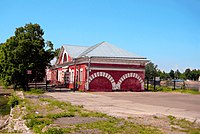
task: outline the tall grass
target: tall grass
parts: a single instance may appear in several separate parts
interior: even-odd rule
[[[9,98],[6,96],[0,96],[0,116],[4,116],[9,114],[10,112],[10,106],[8,104]]]
[[[156,86],[156,90],[154,90],[154,86],[153,85],[149,85],[149,89],[147,90],[154,92],[159,92],[157,91],[162,92],[177,92],[181,93],[196,94],[200,94],[200,92],[198,90],[190,89],[186,89],[176,88],[174,89],[169,87],[161,86]],[[146,87],[148,86],[146,85],[145,85]]]

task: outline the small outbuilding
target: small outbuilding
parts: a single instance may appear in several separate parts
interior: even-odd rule
[[[56,62],[54,66],[46,71],[47,75],[47,79],[52,83],[58,85],[62,85],[68,88],[80,90],[85,91],[114,91],[118,90],[125,91],[144,91],[145,66],[148,61],[146,58],[137,56],[122,49],[110,44],[106,42],[102,42],[92,46],[81,46],[67,45],[63,45],[60,50],[59,57]]]

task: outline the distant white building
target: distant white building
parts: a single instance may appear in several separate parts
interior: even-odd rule
[[[200,80],[200,75],[198,80],[199,82]]]

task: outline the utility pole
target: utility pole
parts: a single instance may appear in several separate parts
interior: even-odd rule
[[[154,92],[156,89],[156,80],[155,80],[157,72],[156,67],[157,69],[157,65],[155,65],[154,70]]]

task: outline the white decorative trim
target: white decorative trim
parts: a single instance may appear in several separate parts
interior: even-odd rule
[[[66,50],[64,50],[61,58],[61,62],[64,63],[64,55],[66,54],[66,56],[67,60],[65,62],[68,62],[68,58],[68,54]]]
[[[65,69],[69,68],[69,66],[64,66],[61,68]]]
[[[125,65],[141,65],[142,61],[141,63],[136,63],[139,61],[135,62],[137,61],[127,62],[120,62],[122,61],[117,62],[107,61],[108,62],[100,61],[91,61],[91,63],[95,63],[106,64],[118,64],[122,65],[120,64]]]
[[[112,85],[112,89],[114,89],[115,83],[114,78],[109,74],[105,72],[97,72],[93,74],[89,77],[89,79],[88,83],[90,84],[91,81],[97,77],[104,77],[108,79],[111,83]]]
[[[91,82],[97,77],[104,77],[108,79],[111,83],[112,87],[112,90],[115,90],[120,89],[121,85],[125,79],[126,81],[126,79],[131,77],[135,78],[140,82],[141,86],[141,90],[144,90],[144,82],[142,78],[136,73],[127,73],[122,76],[119,80],[117,84],[115,82],[114,78],[109,74],[105,72],[97,72],[93,74],[87,79],[89,80],[88,83],[86,83],[85,87],[86,86],[88,86],[87,84],[90,84],[90,82]]]
[[[111,71],[109,70],[114,71],[143,71],[144,73],[145,69],[141,69],[129,68],[113,68],[115,67],[111,68],[107,68],[95,67],[90,67],[91,70],[107,70]]]

